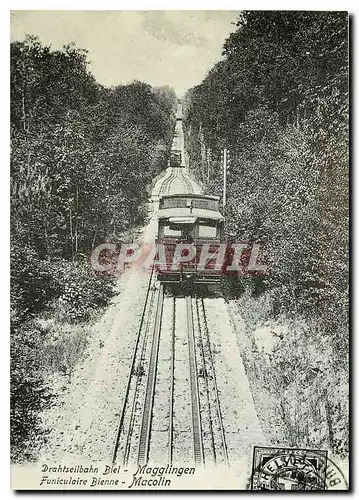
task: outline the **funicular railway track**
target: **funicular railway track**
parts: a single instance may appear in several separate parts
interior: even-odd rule
[[[183,182],[187,193],[191,194],[194,193],[193,187],[191,182],[182,172],[181,177]]]
[[[200,400],[198,381],[198,377],[196,359],[194,330],[193,319],[192,301],[191,296],[186,296],[187,318],[188,341],[189,355],[190,383],[191,400],[192,420],[193,459],[196,465],[201,465],[204,461],[201,417]]]
[[[165,194],[167,194],[169,187],[175,176],[173,169],[173,167],[170,174],[167,178],[166,177],[162,183],[159,193],[159,196],[161,196]]]
[[[156,286],[156,277],[153,269],[152,269],[147,288],[145,301],[140,322],[129,369],[125,392],[122,402],[118,427],[115,438],[112,456],[112,462],[116,463],[122,455],[122,462],[125,466],[129,461],[133,460],[133,453],[135,432],[136,424],[138,428],[138,414],[139,408],[143,413],[145,408],[141,402],[141,397],[144,391],[144,371],[148,364],[148,358],[147,354],[149,343],[149,338],[151,334],[153,313],[155,304],[156,304],[156,319],[160,308],[162,313],[161,291],[163,293],[162,287]],[[153,366],[153,356],[149,361],[151,368],[151,374],[155,369]],[[155,340],[152,337],[152,347]],[[143,422],[145,417],[141,417]]]
[[[165,298],[164,285],[156,283],[154,272],[150,278],[142,316],[134,349],[112,457],[113,464],[120,462],[124,465],[131,463],[143,465],[151,461],[151,446],[157,444],[151,442],[151,434],[156,388],[156,379],[159,368],[159,347],[161,339],[164,304],[171,308],[171,324],[167,331],[170,336],[170,355],[169,362],[163,369],[169,370],[168,377],[169,381],[167,398],[165,403],[168,409],[168,418],[166,418],[168,464],[175,462],[174,454],[180,429],[176,428],[180,419],[175,420],[176,373],[188,372],[187,396],[190,413],[191,430],[188,442],[188,460],[198,466],[208,463],[220,463],[229,464],[228,454],[220,404],[220,394],[217,385],[214,362],[206,316],[205,299],[195,291],[179,298],[175,291],[172,296]],[[185,301],[186,316],[185,321],[188,355],[188,367],[175,367],[177,317],[176,310],[178,300]]]
[[[190,194],[194,193],[194,190],[191,181],[183,174],[182,167],[172,167],[170,175],[164,179],[159,192],[159,196],[161,196],[170,193],[170,188],[172,183],[176,178],[181,180],[183,184],[185,191]]]
[[[142,341],[141,352],[140,351],[139,362],[140,363],[137,367],[138,372],[135,372],[134,366],[131,370],[131,375],[135,374],[136,378],[134,395],[131,407],[131,411],[128,432],[126,437],[126,441],[123,458],[123,464],[126,465],[128,464],[131,448],[131,441],[134,431],[135,416],[139,402],[138,402],[140,395],[140,388],[143,374],[139,372],[138,367],[139,366],[143,367],[144,358],[148,340],[149,330],[149,322],[147,322],[144,328],[144,337]],[[151,311],[154,306],[155,298],[155,294],[153,290],[151,290],[151,293],[149,305],[149,311]]]
[[[174,418],[174,397],[175,375],[175,345],[176,315],[176,300],[175,295],[173,295],[172,302],[172,308],[171,341],[171,350],[170,373],[170,386],[169,409],[169,414],[168,437],[168,463],[172,466],[173,458],[173,452],[174,430],[173,422]]]
[[[215,363],[207,320],[206,299],[194,285],[185,290],[178,288],[165,289],[165,285],[157,280],[156,272],[152,269],[148,283],[144,305],[130,363],[112,454],[112,463],[144,465],[167,453],[167,463],[171,464],[183,461],[199,465],[223,463],[229,465],[229,460],[220,402],[220,392],[216,381]],[[187,194],[194,194],[193,184],[180,167],[172,167],[170,173],[163,181],[158,196],[169,194],[173,180],[180,179]]]
[[[152,341],[151,354],[147,377],[147,381],[146,392],[143,409],[138,452],[138,464],[142,465],[147,463],[150,443],[152,413],[155,387],[158,355],[162,317],[164,288],[162,283],[159,288],[158,295],[156,312],[154,330]]]
[[[207,424],[208,448],[212,452],[206,454],[212,462],[216,464],[221,462],[229,465],[228,449],[227,446],[220,402],[220,394],[217,382],[213,353],[210,338],[210,333],[208,328],[207,315],[204,296],[200,294],[195,294],[192,300],[197,322],[197,334],[196,339],[198,348],[197,361],[197,365],[202,368],[201,374],[202,386],[202,408],[207,410],[207,416],[206,420]]]

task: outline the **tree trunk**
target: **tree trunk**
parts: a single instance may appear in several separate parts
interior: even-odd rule
[[[93,239],[92,242],[92,250],[94,247],[97,235],[97,231],[98,233],[97,229],[94,233]]]
[[[25,102],[25,94],[23,89],[22,94],[22,115],[23,129],[25,133],[26,131],[26,119]]]
[[[78,198],[78,186],[76,186],[76,216],[75,235],[75,254],[77,254],[78,250],[78,209],[79,205]]]
[[[72,212],[70,208],[69,217],[70,232],[71,250],[71,255],[72,259],[74,257],[73,244],[73,231],[72,216]]]

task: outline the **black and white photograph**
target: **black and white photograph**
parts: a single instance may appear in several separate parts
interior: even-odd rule
[[[349,12],[338,10],[14,10],[10,11],[10,260],[10,441],[12,490],[167,492],[180,491],[346,491],[351,489],[350,396],[349,189]]]

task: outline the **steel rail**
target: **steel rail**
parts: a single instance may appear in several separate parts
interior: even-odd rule
[[[116,434],[115,441],[113,448],[112,457],[112,463],[114,464],[116,461],[118,448],[125,414],[127,403],[128,397],[130,390],[131,382],[135,365],[138,347],[141,335],[142,329],[147,307],[148,299],[150,292],[154,274],[154,268],[152,267],[151,273],[146,293],[145,303],[143,308],[141,317],[132,358],[129,372],[126,385],[126,389],[123,401],[121,410],[119,423]]]
[[[176,309],[176,298],[174,294],[173,297],[172,322],[171,349],[171,355],[170,378],[170,390],[169,413],[169,434],[168,441],[169,445],[168,450],[168,461],[170,465],[172,465],[173,459],[173,418],[174,414],[173,410],[174,404],[174,377],[175,355],[175,341]]]
[[[163,182],[159,191],[159,198],[162,194],[166,194],[165,192],[167,189],[167,195],[168,193],[168,187],[175,177],[173,170],[173,167],[171,167],[171,172],[169,176],[163,180]]]
[[[188,191],[188,194],[193,194],[194,192],[193,186],[191,181],[183,174],[183,171],[181,171],[181,174],[182,180],[184,183]]]
[[[204,371],[205,369],[204,377],[205,381],[206,397],[208,409],[209,422],[211,445],[214,462],[216,465],[217,461],[217,457],[215,443],[214,432],[212,418],[212,405],[210,399],[210,389],[208,381],[208,375],[206,367],[206,357],[203,343],[201,323],[200,316],[198,298],[196,295],[195,299],[196,309],[196,315],[198,323],[198,334],[199,345]]]
[[[159,290],[156,313],[150,360],[148,371],[146,391],[143,410],[138,451],[138,464],[143,465],[147,463],[149,450],[151,429],[153,407],[156,377],[161,326],[163,308],[164,288],[161,283]]]
[[[131,442],[138,399],[142,375],[141,373],[137,373],[136,383],[134,395],[132,403],[129,426],[127,434],[123,460],[123,465],[128,465],[128,459],[131,449]],[[140,364],[142,367],[142,362],[144,361],[147,347],[147,343],[151,320],[151,315],[153,307],[156,290],[153,286],[150,290],[153,290],[149,304],[146,325],[143,338],[141,351],[140,358]]]
[[[200,465],[204,463],[204,459],[202,435],[201,416],[200,411],[199,392],[196,361],[195,346],[193,323],[192,299],[191,295],[186,297],[187,321],[188,339],[189,357],[190,379],[191,402],[192,414],[192,426],[193,448],[193,455],[195,464]]]

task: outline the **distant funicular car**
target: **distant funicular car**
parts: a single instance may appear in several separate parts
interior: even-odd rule
[[[176,194],[162,196],[159,202],[157,243],[162,252],[162,262],[156,264],[158,279],[164,283],[191,281],[195,283],[215,283],[221,280],[221,270],[216,265],[216,259],[211,259],[211,255],[218,251],[222,239],[224,218],[219,211],[219,197],[194,194]]]

